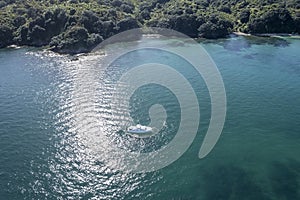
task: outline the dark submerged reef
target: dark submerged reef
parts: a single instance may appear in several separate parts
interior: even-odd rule
[[[202,180],[203,182],[199,188],[200,193],[204,193],[204,199],[214,200],[219,199],[233,199],[231,200],[248,199],[250,200],[255,199],[269,200],[282,199],[300,199],[300,162],[293,160],[286,160],[284,161],[275,161],[268,166],[267,165],[268,175],[264,178],[265,184],[259,182],[254,178],[258,175],[254,173],[237,166],[228,164],[226,165],[218,165],[208,169],[204,169],[202,172]]]

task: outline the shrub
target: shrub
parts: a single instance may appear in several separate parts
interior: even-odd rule
[[[245,10],[244,10],[241,12],[239,17],[241,22],[243,23],[247,23],[249,21],[250,15],[250,11],[251,10],[247,9]]]
[[[233,27],[233,23],[219,16],[214,15],[209,18],[209,21],[201,25],[198,30],[199,31],[199,35],[206,38],[213,39],[222,37],[226,37],[230,32]]]
[[[6,25],[0,25],[0,48],[6,47],[8,45],[12,43],[13,37],[13,32],[11,28]]]
[[[7,4],[5,1],[0,1],[0,8],[5,7]]]
[[[137,22],[134,18],[130,17],[129,17],[127,18],[126,18],[117,23],[118,31],[118,32],[122,32],[128,30],[136,28],[140,27],[139,26]]]

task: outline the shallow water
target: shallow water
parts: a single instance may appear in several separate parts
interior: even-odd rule
[[[32,49],[0,50],[0,197],[4,199],[55,199],[59,198],[110,199],[231,199],[300,199],[300,193],[300,134],[300,40],[285,38],[281,39],[233,37],[228,39],[208,41],[201,43],[214,60],[224,80],[227,98],[227,113],[225,126],[220,139],[211,153],[203,159],[198,159],[198,152],[209,123],[210,115],[210,101],[208,91],[202,79],[194,76],[194,70],[187,70],[189,64],[176,56],[156,50],[143,50],[134,52],[119,60],[106,72],[106,76],[100,76],[101,69],[94,65],[94,60],[101,61],[103,55],[93,55],[82,57],[75,61],[67,57]],[[149,152],[160,148],[170,142],[176,132],[180,118],[179,105],[174,94],[163,87],[154,84],[140,88],[131,99],[131,108],[130,113],[135,122],[146,124],[150,122],[148,111],[152,104],[161,103],[165,108],[168,116],[165,128],[153,137],[141,139],[129,137],[120,128],[120,123],[125,126],[128,120],[123,114],[122,107],[116,113],[109,103],[114,82],[130,66],[139,65],[148,62],[158,62],[173,66],[183,74],[191,82],[199,100],[201,115],[200,127],[197,136],[189,150],[179,159],[165,168],[154,172],[137,174],[125,172],[113,168],[105,162],[109,159],[113,162],[114,158],[107,154],[95,157],[92,147],[108,148],[113,144],[119,148],[128,151]]]

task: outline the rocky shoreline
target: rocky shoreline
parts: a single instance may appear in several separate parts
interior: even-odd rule
[[[101,43],[102,39],[90,46],[86,46],[86,41],[81,41],[77,43],[69,45],[73,48],[63,49],[56,49],[56,47],[50,47],[49,45],[45,46],[42,46],[43,49],[49,51],[55,52],[55,53],[71,55],[71,56],[84,55],[91,52],[97,45]],[[255,37],[260,38],[269,37],[280,38],[285,37],[291,38],[300,39],[300,35],[298,34],[292,34],[282,33],[278,34],[276,33],[270,34],[272,33],[258,34],[252,34],[240,32],[233,32],[229,35],[248,37]],[[26,45],[22,46],[13,44],[6,47],[4,48],[19,49],[25,47],[33,47],[35,46]],[[207,38],[200,38],[195,38],[195,40],[203,39],[200,41],[202,41]],[[72,58],[74,59],[75,58],[76,60],[76,57]],[[80,46],[75,46],[78,45]]]
[[[290,5],[281,4],[279,0],[275,0],[271,2],[252,0],[246,0],[243,2],[238,2],[234,0],[218,0],[212,1],[200,0],[185,0],[181,1],[171,0],[144,0],[140,1],[126,0],[101,0],[97,1],[85,0],[73,0],[45,1],[43,5],[39,0],[23,0],[20,2],[14,0],[10,0],[0,5],[0,48],[4,48],[11,45],[41,47],[45,47],[55,52],[66,54],[74,54],[90,52],[97,44],[111,36],[130,29],[148,27],[157,27],[171,29],[182,33],[194,38],[201,38],[212,39],[225,38],[232,34],[248,36],[252,35],[266,37],[266,36],[273,37],[284,32],[284,35],[295,34],[300,33],[300,15],[297,2],[292,0]]]

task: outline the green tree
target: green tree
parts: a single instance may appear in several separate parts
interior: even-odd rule
[[[13,38],[13,31],[9,26],[5,25],[0,25],[0,48],[6,47],[8,45],[12,44]]]

